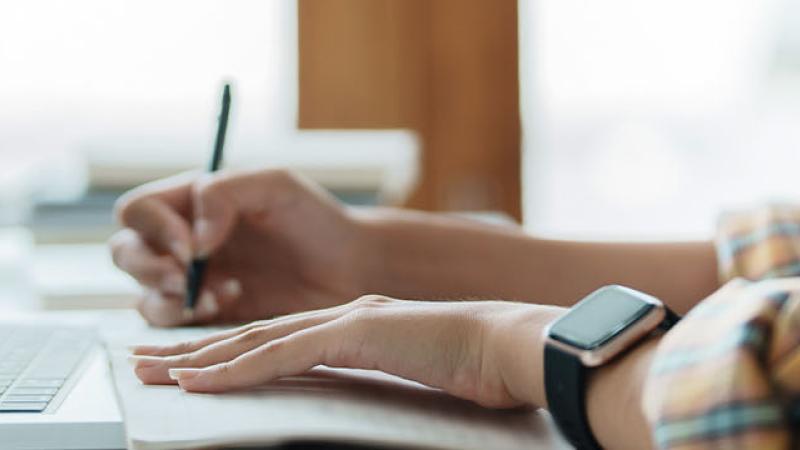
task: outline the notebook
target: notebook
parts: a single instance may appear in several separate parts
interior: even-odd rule
[[[431,388],[379,372],[319,367],[302,376],[282,379],[251,390],[221,394],[196,394],[184,392],[174,386],[145,386],[137,380],[127,360],[126,345],[133,343],[166,343],[206,334],[209,330],[193,329],[165,330],[140,327],[132,333],[130,328],[115,326],[103,333],[109,351],[115,387],[124,420],[129,448],[145,450],[235,447],[301,442],[349,443],[391,448],[494,450],[570,448],[558,435],[546,411],[531,409],[501,410],[486,409]]]

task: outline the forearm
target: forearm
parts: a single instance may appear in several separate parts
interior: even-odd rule
[[[359,218],[370,254],[366,290],[405,298],[498,298],[559,305],[570,305],[599,286],[613,283],[627,285],[655,295],[680,312],[686,312],[697,301],[713,291],[717,286],[716,261],[711,242],[663,243],[595,243],[545,240],[531,237],[518,228],[481,224],[474,221],[438,215],[405,211],[375,210],[361,214]]]

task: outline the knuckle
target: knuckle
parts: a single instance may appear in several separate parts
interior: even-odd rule
[[[123,234],[125,231],[125,229],[114,234],[109,240],[109,246],[112,262],[118,267],[122,268],[124,266],[122,264],[124,252],[126,247],[125,238]]]
[[[222,380],[228,379],[232,377],[235,371],[234,363],[230,361],[226,361],[228,362],[223,362],[219,363],[214,366],[214,372],[217,377]]]
[[[351,303],[350,311],[346,314],[350,322],[350,325],[360,329],[364,327],[366,323],[372,323],[387,307],[396,301],[386,296],[378,295],[365,295],[357,299]]]
[[[351,334],[357,334],[360,332],[365,332],[367,327],[374,322],[378,311],[374,308],[357,308],[346,314],[344,318],[343,324],[349,329]]]
[[[167,358],[168,364],[173,367],[181,367],[189,365],[193,359],[192,354],[188,353],[184,353],[176,355],[172,355]]]
[[[109,245],[112,262],[119,268],[125,271],[130,271],[131,265],[129,260],[132,254],[136,252],[136,242],[139,238],[134,230],[127,228],[116,232],[109,240]]]
[[[286,169],[280,168],[274,169],[267,169],[263,172],[263,176],[271,181],[276,183],[287,184],[292,184],[297,182],[296,175],[292,172]]]
[[[139,189],[133,189],[120,196],[115,202],[113,210],[117,222],[121,224],[129,224],[136,212],[147,198]]]
[[[267,334],[267,330],[262,327],[256,327],[248,330],[239,335],[237,339],[239,342],[244,344],[251,343],[263,340]]]
[[[207,355],[205,348],[195,348],[190,345],[185,346],[185,351],[171,357],[170,356],[171,361],[180,366],[189,366],[187,367],[196,366],[202,364],[203,360],[207,359],[206,355]]]
[[[394,302],[391,298],[380,295],[369,294],[371,295],[365,295],[360,297],[353,302],[354,306],[358,309],[372,309],[384,307],[389,305]]]
[[[131,238],[135,232],[129,228],[124,228],[119,230],[112,234],[108,241],[109,246],[113,249],[126,245],[131,239]]]
[[[183,355],[191,353],[195,347],[193,343],[189,341],[184,341],[174,345],[171,349],[172,352],[181,354]]]
[[[125,193],[118,198],[115,202],[113,208],[113,214],[115,218],[117,223],[124,224],[126,216],[127,216],[131,201],[132,201],[130,193]]]
[[[195,194],[203,196],[220,192],[233,190],[243,182],[247,180],[247,171],[231,169],[225,169],[218,172],[203,174],[196,178],[192,184],[192,189]]]
[[[266,325],[266,321],[260,320],[261,321],[256,321],[237,327],[234,333],[233,337],[236,338],[252,330],[260,327]]]
[[[219,189],[219,188],[226,178],[210,174],[203,174],[194,179],[191,184],[191,190],[194,195],[198,197],[203,197]]]
[[[261,351],[265,354],[273,354],[279,352],[285,348],[286,344],[286,339],[278,339],[268,342],[262,346]]]
[[[183,317],[163,306],[164,299],[158,293],[150,292],[141,299],[137,305],[137,309],[144,319],[151,325],[155,327],[173,327],[183,324]]]
[[[299,190],[304,190],[303,188],[309,188],[309,184],[302,176],[295,172],[284,168],[277,168],[273,169],[266,169],[256,174],[254,179],[258,181],[260,185],[272,192],[274,187],[278,189],[286,196]]]

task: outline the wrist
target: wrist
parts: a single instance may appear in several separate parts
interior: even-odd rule
[[[390,294],[392,290],[388,287],[389,282],[386,275],[387,271],[387,261],[391,256],[387,254],[388,250],[386,242],[387,234],[381,218],[382,213],[379,209],[354,208],[349,211],[355,229],[354,250],[354,269],[359,285],[359,289],[362,294],[377,293]]]
[[[658,338],[651,338],[642,342],[610,363],[595,370],[590,377],[587,392],[586,406],[590,422],[596,438],[604,448],[621,448],[644,449],[651,448],[652,444],[649,426],[645,416],[642,400],[644,387],[659,340]],[[608,413],[614,410],[614,414]]]
[[[501,376],[510,395],[520,403],[542,407],[546,407],[546,396],[544,382],[544,329],[568,311],[566,308],[551,306],[529,305],[526,311],[517,314],[511,319],[509,324],[502,324],[499,331],[500,338],[496,339],[494,345],[498,357]]]
[[[365,294],[379,292],[383,294],[406,298],[425,297],[435,297],[439,294],[436,283],[439,277],[437,272],[448,266],[445,262],[446,255],[428,246],[430,224],[436,220],[434,215],[416,211],[385,208],[364,208],[350,210],[357,227],[358,271],[361,275]]]

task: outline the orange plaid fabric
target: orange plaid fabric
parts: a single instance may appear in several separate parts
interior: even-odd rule
[[[721,219],[716,243],[723,287],[696,307],[664,337],[659,345],[645,389],[644,406],[652,427],[654,441],[658,448],[683,450],[717,448],[787,449],[800,447],[800,302],[800,208],[772,206],[757,210],[726,215]]]

